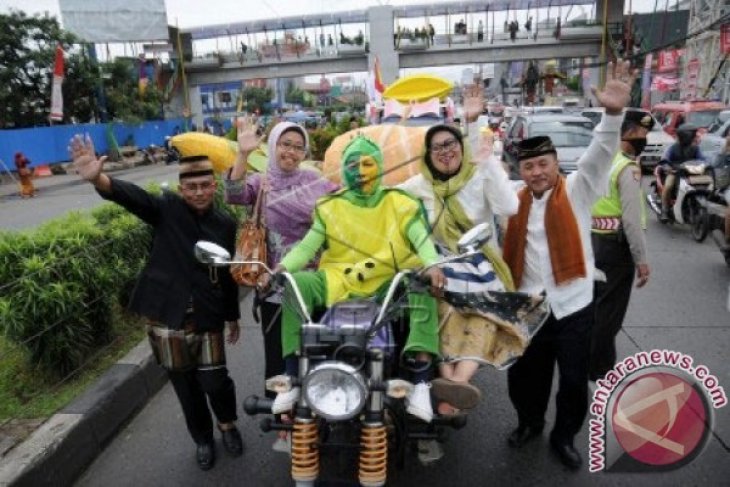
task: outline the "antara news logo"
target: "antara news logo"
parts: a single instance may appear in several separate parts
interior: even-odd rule
[[[709,438],[713,423],[713,410],[727,405],[727,397],[716,376],[705,365],[695,365],[692,357],[684,353],[668,350],[652,350],[647,352],[639,352],[622,360],[604,378],[597,381],[590,410],[589,467],[590,472],[651,472],[675,470],[693,461],[703,450]]]

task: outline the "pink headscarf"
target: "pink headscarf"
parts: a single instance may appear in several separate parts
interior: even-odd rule
[[[273,127],[268,138],[268,156],[267,179],[272,189],[283,189],[300,185],[304,179],[311,180],[309,175],[312,171],[302,169],[298,168],[293,171],[287,172],[281,169],[276,159],[276,149],[279,139],[286,130],[293,129],[304,137],[305,149],[308,153],[309,147],[308,133],[300,126],[290,122],[280,122]]]
[[[311,224],[313,212],[317,199],[337,189],[337,185],[324,178],[316,170],[299,168],[288,172],[281,169],[276,159],[276,147],[279,139],[285,130],[293,128],[303,135],[307,150],[309,146],[307,133],[301,126],[288,122],[280,122],[272,129],[268,141],[268,168],[266,174],[261,176],[266,178],[270,189],[266,202],[266,211],[267,225],[283,235],[286,240],[291,239],[295,242],[302,238]]]

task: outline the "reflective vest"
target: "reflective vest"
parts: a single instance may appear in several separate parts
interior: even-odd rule
[[[592,208],[592,215],[593,219],[592,230],[595,233],[615,233],[620,229],[621,225],[622,210],[620,194],[618,188],[618,178],[622,171],[628,166],[633,165],[639,167],[636,161],[628,157],[620,151],[614,158],[610,175],[609,184],[609,194],[599,199]],[[643,195],[643,191],[639,189],[640,194],[641,216],[641,224],[643,229],[646,229],[646,209]]]

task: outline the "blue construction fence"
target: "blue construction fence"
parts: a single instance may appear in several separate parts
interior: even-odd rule
[[[94,143],[96,153],[104,153],[108,151],[109,147],[107,136],[107,124],[76,124],[22,129],[0,130],[0,158],[9,168],[14,169],[14,156],[16,152],[22,152],[31,162],[31,166],[50,165],[71,160],[67,149],[70,139],[76,134],[89,134]],[[151,145],[162,146],[166,137],[184,130],[185,122],[184,118],[144,122],[137,125],[129,125],[115,122],[112,126],[117,143],[121,146],[131,138],[136,146],[140,148],[145,148]]]

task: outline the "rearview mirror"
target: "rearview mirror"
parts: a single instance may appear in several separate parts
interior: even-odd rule
[[[195,256],[198,261],[205,264],[214,265],[227,265],[231,259],[230,253],[224,248],[210,241],[198,241],[195,245],[194,250]]]
[[[457,242],[457,246],[460,253],[464,253],[471,252],[482,247],[483,245],[487,243],[492,236],[492,231],[491,226],[487,223],[482,223],[477,225],[465,233]]]

